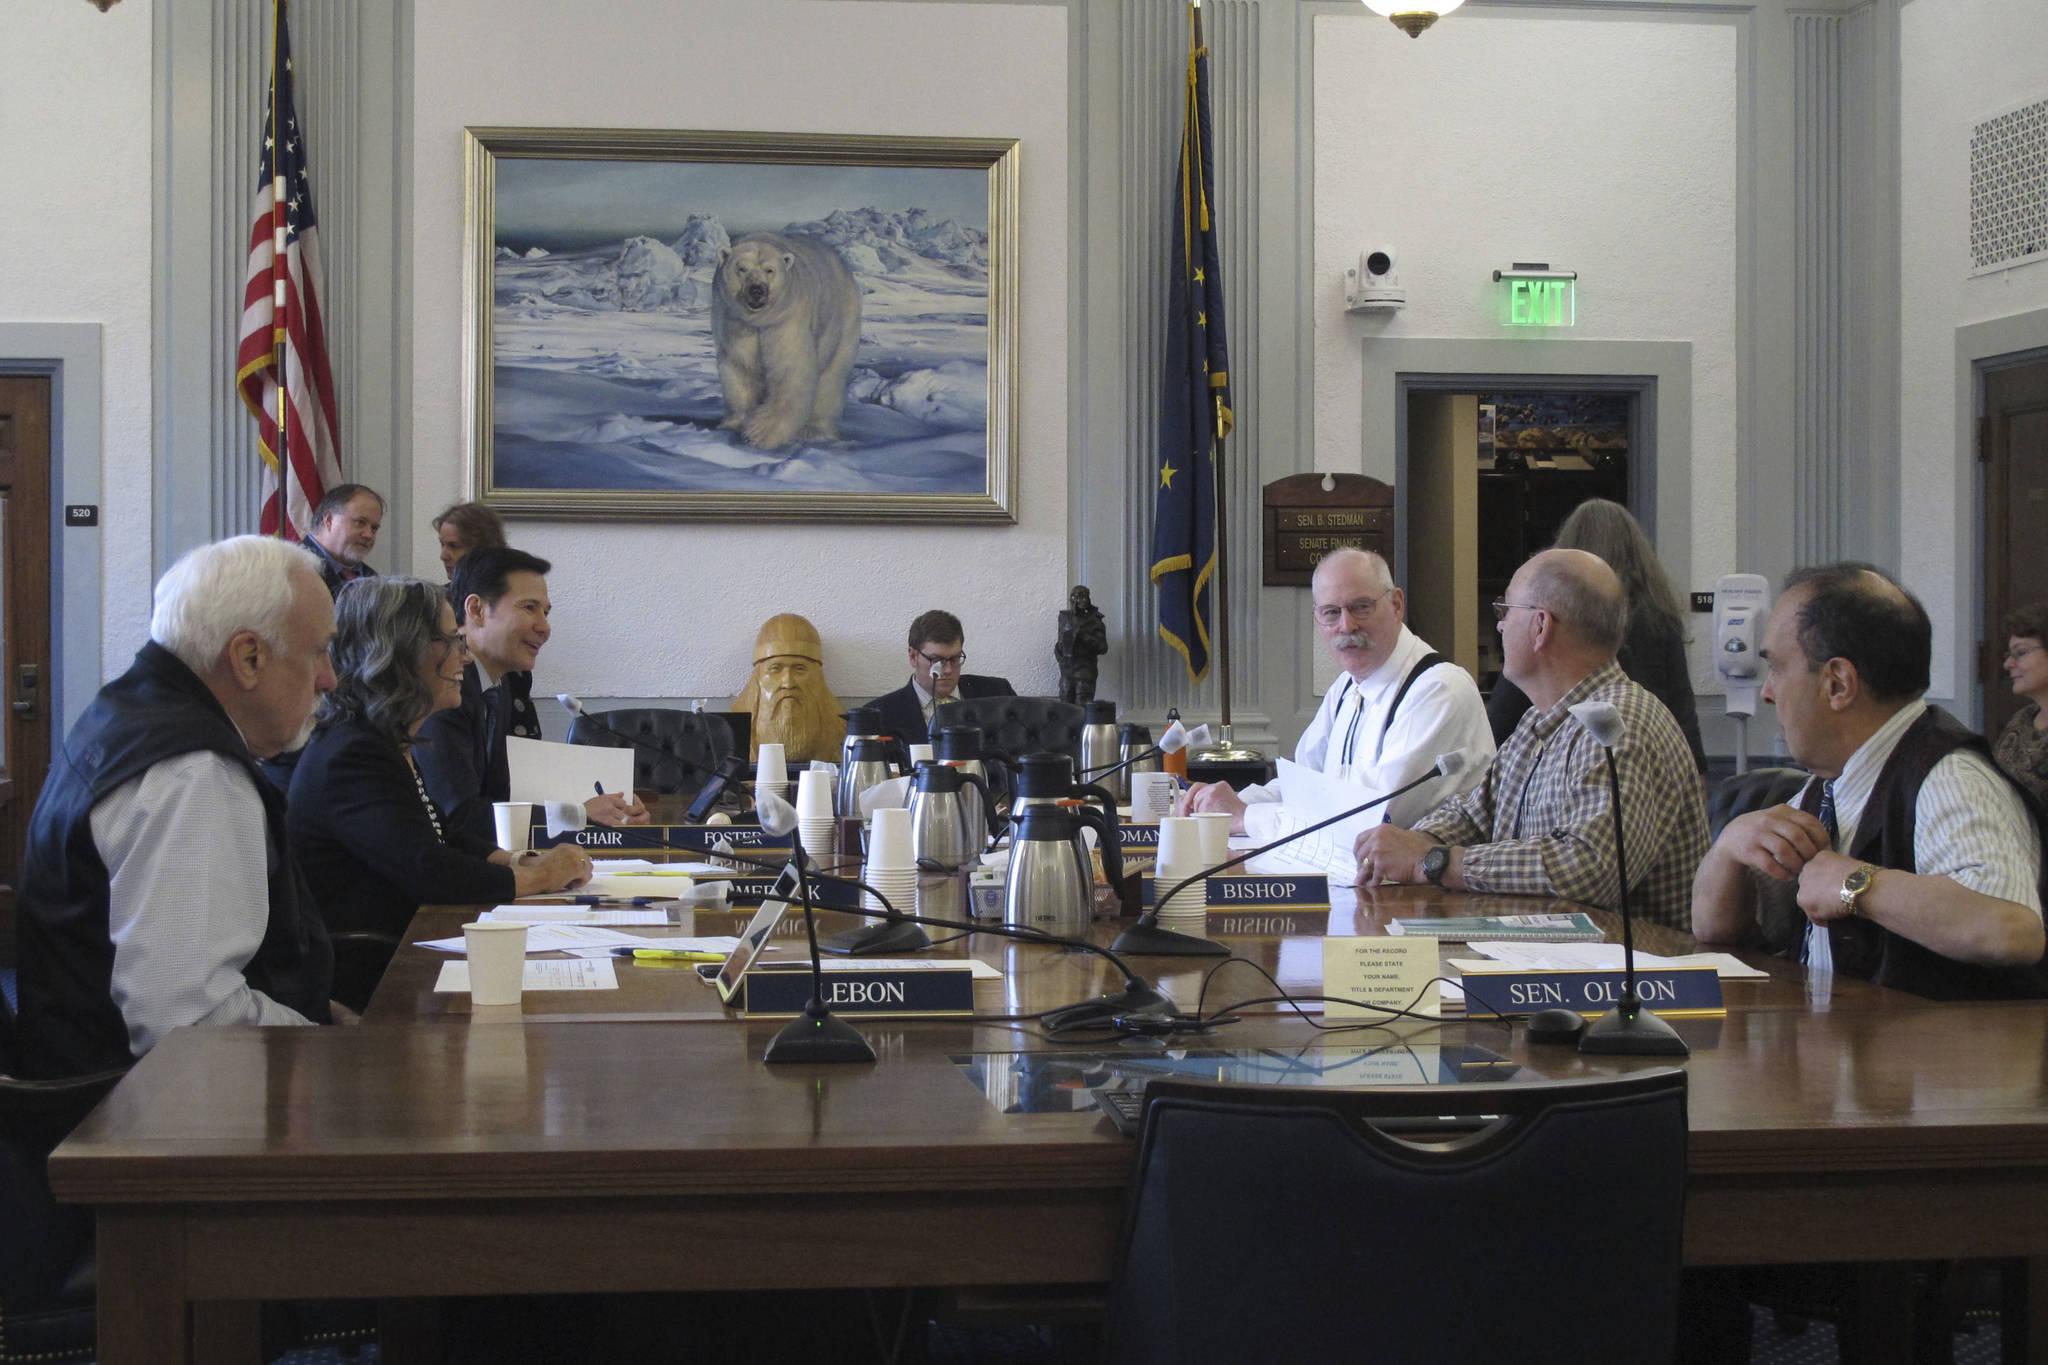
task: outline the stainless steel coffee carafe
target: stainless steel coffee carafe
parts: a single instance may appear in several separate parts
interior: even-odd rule
[[[1106,772],[1119,764],[1123,756],[1119,751],[1115,702],[1097,699],[1086,704],[1084,721],[1079,744],[1081,777],[1098,783],[1119,803],[1127,801],[1129,795],[1127,773],[1119,767],[1115,772]]]
[[[848,740],[848,757],[841,770],[838,789],[845,794],[843,807],[839,810],[843,818],[857,818],[860,814],[859,798],[872,787],[899,775],[889,760],[890,744],[885,738],[871,736]]]
[[[1076,807],[1034,803],[1018,813],[1012,839],[1005,896],[1004,923],[1013,928],[1032,929],[1069,938],[1089,933],[1093,907],[1093,878],[1081,837],[1082,822]]]
[[[880,735],[882,721],[879,710],[871,707],[854,707],[843,714],[846,730],[835,788],[834,813],[841,818],[850,818],[860,814],[855,799],[856,793],[851,784],[851,771],[855,758],[855,746],[862,739]]]
[[[1153,742],[1149,726],[1127,722],[1119,728],[1119,761],[1129,761],[1153,748]],[[1156,753],[1144,758],[1138,758],[1122,771],[1122,796],[1128,802],[1131,789],[1130,775],[1141,772],[1157,772],[1163,770],[1162,758]]]
[[[958,920],[967,914],[966,876],[977,864],[986,841],[979,811],[986,808],[988,790],[980,778],[960,767],[929,761],[917,765],[909,807],[913,853],[919,867],[916,914]],[[978,798],[979,806],[970,804],[969,797]]]
[[[973,809],[973,823],[986,829],[991,843],[1002,829],[990,792],[987,767],[983,758],[983,732],[975,726],[949,726],[935,729],[932,733],[935,760],[942,764],[960,768],[978,780],[964,794]]]

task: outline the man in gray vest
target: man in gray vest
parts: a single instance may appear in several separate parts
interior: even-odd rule
[[[1312,608],[1317,629],[1341,670],[1296,748],[1295,762],[1356,788],[1355,806],[1425,774],[1440,754],[1468,748],[1472,760],[1463,773],[1421,785],[1385,807],[1387,820],[1404,825],[1479,782],[1495,749],[1481,696],[1471,675],[1435,651],[1405,625],[1405,598],[1379,554],[1343,547],[1320,560],[1312,579]],[[1197,784],[1182,798],[1180,814],[1230,811],[1234,830],[1264,844],[1304,824],[1288,812],[1285,782],[1233,791],[1227,783]]]
[[[1767,622],[1762,651],[1769,670],[1762,696],[1772,702],[1791,754],[1815,774],[1795,802],[1731,819],[1698,869],[1692,892],[1692,930],[1702,942],[1736,942],[1761,931],[1766,941],[1817,970],[1831,970],[1938,999],[2048,996],[2040,887],[2042,856],[2038,827],[2021,790],[2000,772],[1981,738],[1922,698],[1930,680],[1931,624],[1919,601],[1873,565],[1840,563],[1795,571],[1788,579]]]
[[[119,1067],[146,1052],[175,1027],[194,1025],[329,1023],[332,950],[288,844],[282,796],[257,770],[256,760],[304,743],[317,697],[335,686],[327,649],[335,628],[332,605],[313,556],[286,541],[246,535],[199,548],[179,559],[157,584],[150,637],[127,672],[101,689],[54,758],[30,823],[19,922],[20,1013],[17,1042],[23,1072],[47,1078]]]

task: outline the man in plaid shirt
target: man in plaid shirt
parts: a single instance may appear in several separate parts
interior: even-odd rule
[[[1686,742],[1665,706],[1626,676],[1614,661],[1626,629],[1626,598],[1613,570],[1596,556],[1577,550],[1549,550],[1525,562],[1494,607],[1503,639],[1506,673],[1533,701],[1477,789],[1441,804],[1408,830],[1381,824],[1357,839],[1358,883],[1429,880],[1449,889],[1554,896],[1608,908],[1619,907],[1620,891],[1614,846],[1613,795],[1602,747],[1567,711],[1583,701],[1611,702],[1627,729],[1614,754],[1621,788],[1632,909],[1650,922],[1685,928],[1690,913],[1693,876],[1708,848],[1702,788]]]

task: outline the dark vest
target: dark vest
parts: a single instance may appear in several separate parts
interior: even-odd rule
[[[2040,962],[2027,967],[1986,967],[1948,959],[1863,917],[1845,917],[1827,923],[1835,969],[1843,974],[1938,1000],[2048,998],[2048,972]],[[1940,708],[1931,706],[1906,731],[1887,760],[1864,807],[1850,856],[1878,867],[1915,872],[1915,820],[1919,790],[1936,763],[1959,749],[1970,749],[1991,760],[1986,742]],[[1819,813],[1819,783],[1810,783],[1800,805],[1810,813]],[[2040,830],[2041,813],[2023,790],[2015,787]]]
[[[269,914],[263,941],[242,972],[250,987],[318,1022],[328,1022],[333,951],[289,848],[283,797],[263,778],[234,724],[200,679],[172,654],[153,643],[144,646],[127,672],[101,689],[55,756],[31,820],[22,885],[19,930],[20,986],[19,1043],[24,1069],[46,1077],[124,1066],[132,1060],[126,1027],[110,989],[114,953],[109,932],[109,875],[91,835],[90,813],[99,800],[160,762],[200,750],[220,754],[244,769],[264,805]]]

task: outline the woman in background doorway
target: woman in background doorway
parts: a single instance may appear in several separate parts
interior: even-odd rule
[[[2003,622],[2009,638],[2003,662],[2014,694],[2027,702],[2013,715],[1995,741],[1994,754],[1998,766],[2016,782],[2032,793],[2036,800],[2048,805],[2048,712],[2043,705],[2048,699],[2048,624],[2048,604],[2035,604],[2013,611]]]
[[[1707,769],[1686,653],[1686,636],[1678,600],[1645,532],[1624,507],[1606,499],[1591,499],[1579,505],[1560,526],[1553,546],[1585,550],[1608,562],[1620,579],[1628,601],[1628,631],[1617,661],[1627,675],[1665,704],[1684,735],[1702,775]],[[1520,689],[1503,677],[1496,683],[1488,702],[1489,721],[1497,744],[1504,742],[1532,703]]]
[[[432,520],[439,542],[439,555],[446,577],[452,581],[455,566],[471,550],[489,547],[504,547],[507,543],[504,521],[496,511],[480,503],[468,502],[451,505]]]

